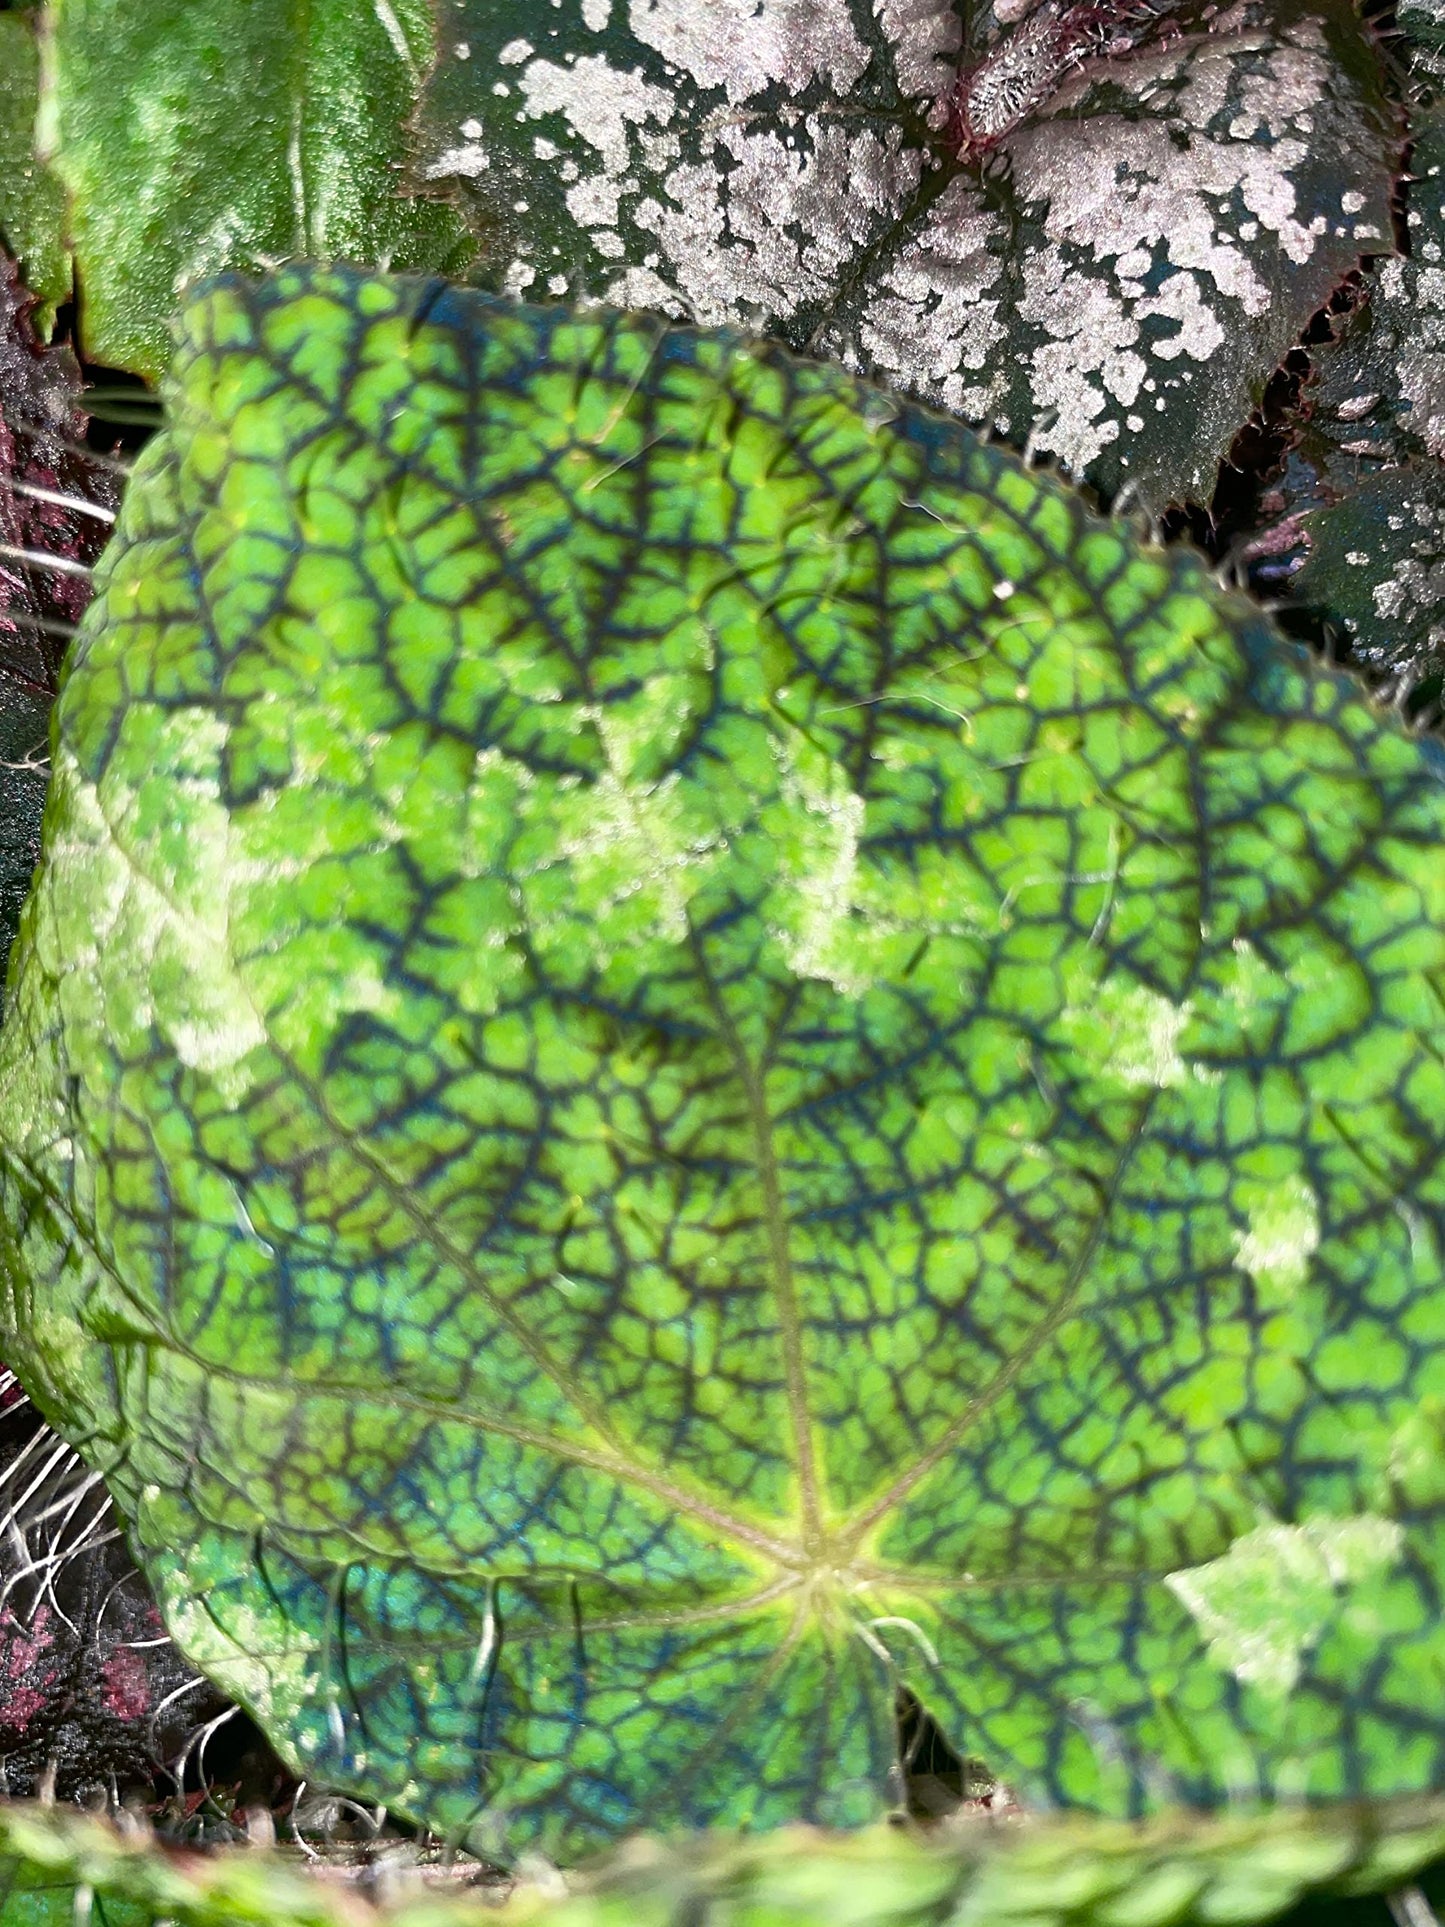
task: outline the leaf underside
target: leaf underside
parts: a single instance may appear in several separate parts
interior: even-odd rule
[[[432,282],[301,268],[204,290],[185,311],[163,434],[140,459],[61,700],[44,864],[22,931],[0,1052],[2,1353],[109,1479],[175,1638],[307,1773],[394,1804],[482,1850],[566,1853],[631,1827],[862,1822],[890,1797],[896,1693],[905,1687],[1025,1798],[1119,1811],[1238,1795],[1377,1796],[1445,1786],[1438,1694],[1445,1487],[1445,1072],[1437,1043],[1445,952],[1445,802],[1439,753],[1283,643],[1184,552],[1156,549],[957,425],[771,346],[610,312],[517,307]]]

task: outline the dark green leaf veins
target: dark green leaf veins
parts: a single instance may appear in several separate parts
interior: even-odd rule
[[[634,1826],[862,1821],[888,1800],[900,1684],[1026,1798],[1117,1810],[1243,1795],[1379,1795],[1445,1786],[1439,1598],[1445,1567],[1444,793],[1439,752],[1288,646],[1184,552],[1157,549],[957,425],[770,346],[611,312],[517,307],[429,282],[298,268],[205,290],[186,309],[163,434],[142,457],[61,699],[44,861],[18,946],[0,1061],[2,1353],[109,1479],[176,1638],[304,1768],[497,1850],[578,1846]]]

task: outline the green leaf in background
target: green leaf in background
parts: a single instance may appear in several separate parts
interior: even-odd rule
[[[291,268],[256,288],[228,279],[187,308],[161,436],[140,460],[63,695],[43,866],[18,945],[0,1057],[1,1343],[50,1418],[106,1472],[175,1638],[310,1776],[386,1801],[490,1854],[578,1849],[622,1829],[864,1822],[891,1798],[900,1687],[1028,1801],[1127,1811],[1168,1801],[1397,1795],[1445,1786],[1438,1589],[1445,1580],[1445,1071],[1438,1044],[1445,951],[1445,758],[1284,643],[1186,553],[1157,549],[962,427],[774,347],[611,312],[518,307],[430,282]]]
[[[1304,395],[1305,410],[1281,478],[1272,486],[1277,517],[1251,544],[1256,555],[1303,559],[1288,580],[1292,594],[1342,625],[1358,659],[1376,673],[1410,684],[1445,669],[1445,309],[1445,116],[1438,106],[1419,118],[1410,165],[1414,179],[1408,215],[1410,256],[1387,262],[1368,285],[1361,305],[1341,326],[1338,339],[1311,350],[1316,372]]]
[[[428,0],[165,0],[139,8],[130,0],[54,0],[48,20],[54,43],[44,115],[54,168],[70,193],[72,239],[83,292],[87,358],[152,377],[165,366],[178,290],[192,278],[222,269],[264,267],[299,253],[405,268],[455,267],[468,253],[449,209],[401,197],[404,126],[432,46]]]
[[[530,0],[461,0],[444,9],[439,58],[419,109],[420,170],[470,209],[498,285],[536,297],[582,294],[695,319],[764,328],[1022,441],[1027,435],[1109,495],[1130,479],[1149,505],[1212,493],[1217,465],[1305,324],[1365,254],[1388,251],[1401,134],[1372,42],[1349,0],[1253,0],[1227,11],[1188,3],[1168,11],[1164,41],[1117,60],[1093,60],[1053,87],[980,172],[947,162],[938,104],[951,85],[960,31],[955,0],[872,7],[855,0],[734,0],[701,9],[688,0],[572,0],[541,10]]]
[[[549,1867],[503,1884],[462,1863],[451,1880],[422,1876],[414,1852],[397,1842],[366,1884],[381,1904],[363,1911],[342,1870],[311,1880],[278,1854],[244,1851],[206,1857],[174,1854],[131,1824],[125,1835],[72,1810],[0,1804],[0,1927],[73,1927],[79,1917],[109,1927],[356,1927],[359,1919],[383,1927],[913,1927],[1252,1927],[1310,1896],[1366,1895],[1401,1886],[1445,1843],[1445,1813],[1435,1800],[1374,1809],[1294,1810],[1224,1817],[1172,1816],[1139,1826],[1069,1820],[959,1824],[926,1841],[897,1828],[878,1828],[840,1837],[797,1828],[751,1840],[716,1834],[676,1841],[640,1839],[561,1881]],[[1307,1927],[1293,1913],[1283,1927]]]
[[[47,329],[56,309],[71,293],[70,258],[64,235],[64,194],[58,181],[36,154],[35,132],[39,95],[39,53],[36,36],[38,15],[29,11],[0,12],[0,244],[19,260],[27,285],[42,301],[41,326]]]

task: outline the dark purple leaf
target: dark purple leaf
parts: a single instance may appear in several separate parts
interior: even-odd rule
[[[127,1555],[103,1487],[55,1437],[5,1374],[0,1403],[0,1765],[5,1792],[28,1794],[51,1787],[61,1799],[100,1791],[154,1798],[164,1763],[176,1756],[200,1720],[213,1716],[225,1703],[181,1658],[164,1633],[149,1593]]]
[[[80,406],[81,373],[68,347],[43,345],[31,324],[37,301],[24,285],[13,262],[0,252],[0,969],[9,949],[36,857],[48,759],[48,719],[66,639],[90,598],[89,569],[106,541],[122,477],[114,465],[85,446],[87,419]]]

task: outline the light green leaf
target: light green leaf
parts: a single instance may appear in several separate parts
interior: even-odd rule
[[[404,126],[433,46],[428,0],[162,0],[139,9],[128,0],[55,0],[49,12],[54,45],[43,115],[55,170],[71,195],[71,233],[84,294],[85,349],[90,359],[153,377],[165,367],[178,291],[194,278],[223,268],[261,268],[299,253],[405,268],[453,266],[467,257],[457,223],[447,209],[401,196]]]
[[[36,154],[35,129],[39,96],[39,54],[34,13],[0,11],[0,242],[19,263],[26,285],[41,300],[40,327],[47,334],[57,306],[69,297],[71,290],[70,258],[64,235],[64,198],[59,182]]]
[[[431,283],[295,268],[256,288],[227,280],[188,307],[162,436],[142,457],[62,699],[44,866],[24,924],[0,1056],[2,1354],[109,1479],[175,1637],[302,1766],[505,1856],[532,1840],[561,1855],[622,1829],[862,1822],[892,1798],[900,1687],[1026,1800],[1117,1810],[1254,1795],[1375,1798],[1441,1787],[1442,1496],[1419,1425],[1445,1380],[1444,758],[1218,588],[1189,553],[1156,549],[962,427],[773,347],[609,312],[517,307]],[[1239,1571],[1265,1542],[1308,1565],[1308,1612]],[[1220,1648],[1250,1637],[1291,1656],[1259,1680]]]
[[[381,1863],[377,1927],[739,1927],[994,1927],[1254,1927],[1305,1897],[1370,1895],[1401,1886],[1445,1847],[1445,1811],[1438,1800],[1395,1803],[1380,1809],[1291,1810],[1210,1817],[1171,1814],[1137,1827],[1074,1818],[1035,1822],[971,1820],[927,1839],[890,1826],[838,1836],[797,1828],[747,1840],[719,1834],[679,1840],[637,1839],[561,1879],[545,1865],[496,1884],[463,1861],[450,1882],[398,1843]],[[107,1927],[355,1927],[358,1907],[335,1863],[319,1878],[296,1859],[250,1849],[177,1857],[131,1826],[123,1836],[88,1814],[22,1803],[0,1806],[0,1927],[73,1927],[79,1914]]]

